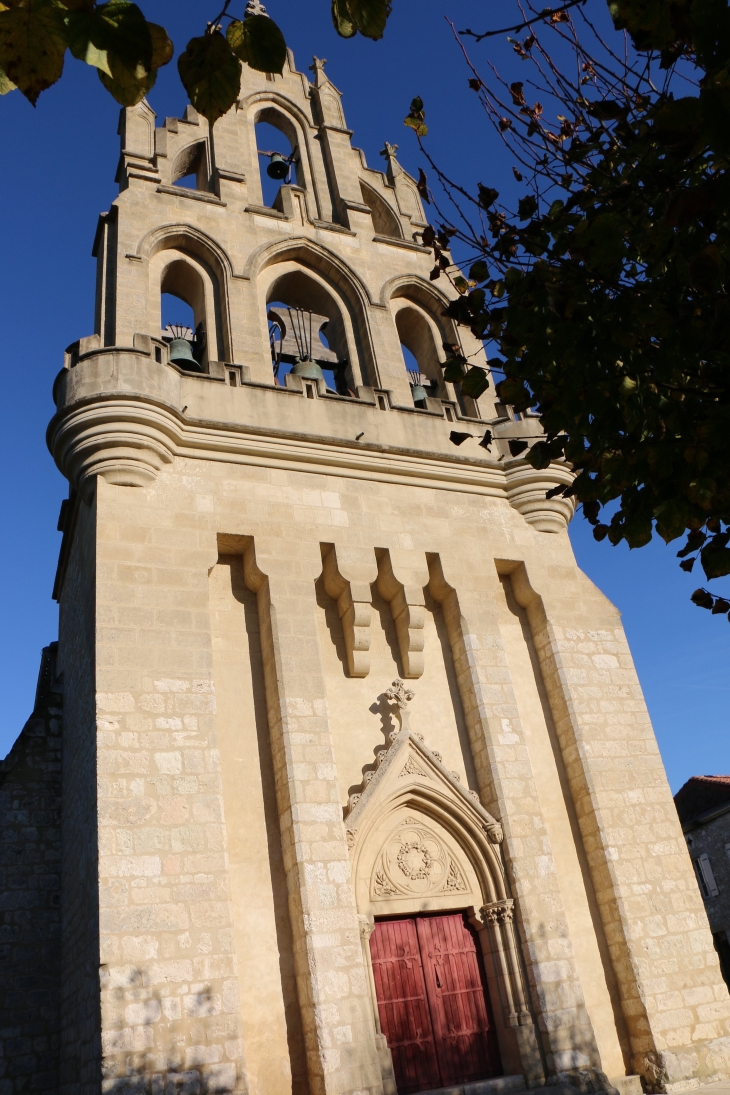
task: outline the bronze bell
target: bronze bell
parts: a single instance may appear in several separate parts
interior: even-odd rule
[[[420,372],[408,370],[409,376],[411,392],[413,400],[416,405],[427,398],[428,393],[424,385],[422,376]]]
[[[324,378],[322,371],[319,364],[309,356],[305,356],[296,358],[291,370],[293,375],[301,376],[306,379],[315,380],[323,380]]]
[[[200,366],[193,356],[190,342],[184,338],[174,338],[170,344],[169,357],[169,361],[184,369],[200,371]]]
[[[269,177],[275,180],[282,180],[286,178],[289,172],[289,163],[279,152],[273,152],[270,157],[270,162],[266,170]]]

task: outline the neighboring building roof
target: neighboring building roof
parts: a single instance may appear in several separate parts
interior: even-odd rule
[[[675,803],[682,825],[686,826],[703,815],[730,808],[730,775],[706,776],[692,776],[680,789],[674,797]]]

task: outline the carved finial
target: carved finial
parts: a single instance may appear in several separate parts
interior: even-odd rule
[[[313,63],[308,67],[315,75],[316,79],[321,77],[326,80],[327,78],[324,72],[324,66],[328,63],[326,59],[313,56]]]
[[[398,678],[393,682],[391,687],[386,690],[385,694],[388,699],[395,702],[400,710],[404,710],[408,702],[414,698],[414,692],[406,688],[403,681]]]
[[[402,680],[398,678],[393,682],[391,687],[385,691],[386,698],[396,703],[398,711],[398,715],[400,723],[400,731],[409,730],[409,713],[407,709],[407,704],[414,698],[414,692],[407,688]]]
[[[244,13],[244,18],[255,15],[262,15],[268,17],[268,14],[265,7],[261,2],[261,0],[248,0]]]
[[[385,157],[387,160],[395,159],[399,146],[386,141],[382,150],[380,151],[380,155]]]

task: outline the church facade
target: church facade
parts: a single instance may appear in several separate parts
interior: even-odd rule
[[[421,238],[427,221],[416,185],[387,144],[381,173],[352,145],[338,92],[316,58],[309,81],[290,55],[282,77],[244,70],[241,99],[211,131],[193,109],[159,127],[147,103],[122,112],[119,196],[98,222],[96,330],[68,348],[55,388],[48,444],[71,488],[55,594],[60,604],[59,642],[35,724],[34,749],[63,707],[63,733],[48,731],[60,812],[58,948],[43,960],[59,994],[42,1090],[70,1092],[247,1092],[251,1095],[392,1095],[437,1090],[480,1095],[540,1086],[633,1094],[685,1091],[730,1076],[730,1005],[693,871],[618,613],[577,567],[566,531],[572,506],[545,493],[570,477],[563,464],[538,473],[509,449],[509,438],[539,435],[536,423],[495,402],[493,386],[477,401],[442,380],[446,345],[487,366],[481,345],[442,314],[451,293]],[[3,803],[39,778],[26,729],[0,777]],[[195,314],[190,330],[161,330],[161,293],[178,296]],[[256,146],[255,124],[273,124],[291,146],[277,161]],[[265,205],[258,163],[285,162],[274,204]],[[2,1095],[32,1090],[10,1071]],[[23,952],[27,969],[39,960],[30,941]],[[490,450],[478,444],[488,426],[495,436]],[[408,375],[402,346],[418,364]],[[472,435],[456,448],[452,431]]]

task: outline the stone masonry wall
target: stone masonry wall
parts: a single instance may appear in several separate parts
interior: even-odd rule
[[[0,1095],[57,1095],[60,952],[60,867],[61,697],[56,692],[39,695],[33,712],[7,757],[0,764]],[[48,660],[49,647],[43,657]]]
[[[98,851],[96,833],[96,774],[94,637],[95,633],[95,558],[96,506],[79,505],[71,556],[64,584],[59,627],[59,669],[64,673],[64,708],[66,719],[66,742],[63,773],[63,814],[62,913],[63,959],[62,974],[60,1073],[59,1091],[66,1095],[99,1094],[101,1077],[100,1048],[98,880]]]

